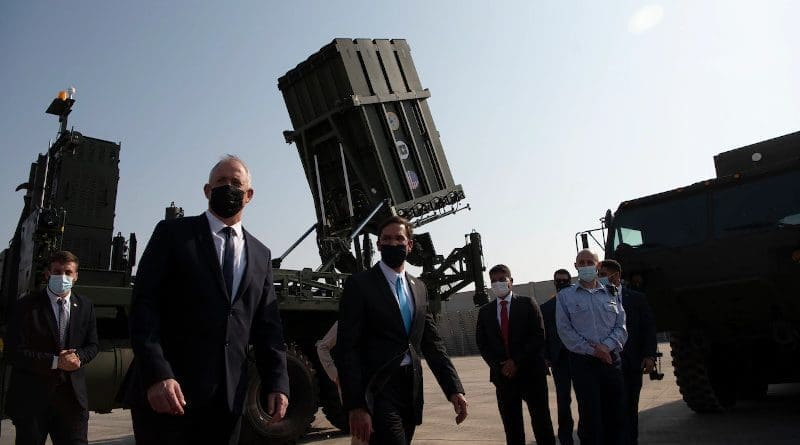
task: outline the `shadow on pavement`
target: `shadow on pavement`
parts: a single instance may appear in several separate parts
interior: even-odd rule
[[[739,402],[730,412],[719,413],[699,414],[690,410],[683,401],[671,402],[639,413],[639,444],[754,444],[758,443],[774,445],[783,444],[797,444],[800,436],[800,384],[770,385],[768,394],[764,400]]]

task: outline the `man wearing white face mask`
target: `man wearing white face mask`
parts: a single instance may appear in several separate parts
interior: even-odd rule
[[[542,352],[545,342],[544,322],[538,304],[530,298],[514,294],[512,290],[513,282],[510,270],[507,266],[501,264],[490,268],[491,291],[497,299],[480,307],[476,329],[476,341],[482,357],[490,368],[490,381],[495,385],[497,401],[506,436],[506,443],[510,445],[525,445],[525,439],[522,402],[526,402],[531,417],[536,443],[542,445],[555,445],[555,438],[549,409],[546,370]]]
[[[627,339],[624,310],[618,297],[598,281],[598,256],[589,250],[582,250],[577,254],[575,266],[579,274],[578,285],[563,289],[558,293],[556,301],[556,321],[558,334],[565,346],[569,351],[569,364],[579,411],[578,435],[581,445],[616,445],[624,443],[624,397],[625,393],[620,354]]]
[[[87,393],[83,367],[95,357],[99,349],[94,308],[90,300],[74,293],[71,289],[78,277],[78,258],[70,252],[63,251],[52,254],[45,272],[46,288],[39,292],[27,295],[15,303],[14,314],[9,320],[7,352],[12,368],[6,411],[16,427],[16,444],[43,444],[49,434],[54,445],[87,443],[88,426]]]

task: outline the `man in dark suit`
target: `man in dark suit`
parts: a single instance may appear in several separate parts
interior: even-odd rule
[[[71,291],[72,285],[78,280],[78,257],[67,251],[55,252],[49,259],[45,275],[48,284],[44,290],[26,296],[14,303],[14,309],[8,325],[7,352],[12,369],[7,398],[7,413],[16,427],[16,444],[44,445],[49,434],[54,445],[86,444],[88,431],[88,398],[83,367],[95,357],[99,349],[94,308],[91,301]]]
[[[558,437],[560,445],[574,445],[573,437],[574,421],[572,416],[571,403],[572,380],[569,365],[569,353],[557,333],[556,316],[556,295],[540,306],[545,327],[546,346],[544,350],[544,356],[546,363],[551,370],[556,389],[558,414]],[[571,286],[571,274],[565,269],[559,269],[554,274],[554,283],[557,292]]]
[[[545,341],[544,323],[538,305],[529,297],[515,295],[512,291],[513,281],[510,270],[507,266],[500,264],[490,268],[491,291],[497,299],[480,307],[476,329],[476,341],[481,354],[490,369],[490,381],[495,385],[497,401],[505,432],[507,445],[525,445],[525,439],[522,402],[526,401],[532,422],[536,443],[540,445],[554,445],[555,441],[549,408],[546,374],[547,370],[542,354]]]
[[[657,350],[656,328],[652,312],[644,294],[634,291],[623,285],[620,278],[622,270],[620,264],[614,260],[604,260],[599,267],[598,272],[601,282],[609,286],[613,286],[620,297],[626,316],[626,324],[628,335],[628,339],[624,346],[622,353],[622,368],[626,391],[626,444],[631,445],[638,445],[638,410],[639,398],[643,381],[642,376],[654,369]]]
[[[447,354],[436,327],[433,316],[428,310],[427,290],[424,283],[405,272],[405,259],[412,248],[412,227],[408,221],[399,217],[392,217],[379,226],[378,246],[382,260],[369,270],[352,275],[346,282],[340,305],[337,349],[334,357],[341,385],[344,407],[348,411],[351,434],[362,441],[382,445],[406,445],[411,442],[416,426],[422,423],[423,395],[421,353],[457,413],[456,423],[461,423],[467,417],[467,403],[459,377]]]
[[[237,443],[247,383],[248,343],[252,344],[256,367],[267,396],[266,407],[273,423],[282,420],[288,403],[289,385],[286,367],[286,351],[273,283],[270,250],[241,227],[243,208],[253,197],[249,170],[239,158],[228,155],[212,168],[204,190],[210,208],[202,215],[159,222],[140,261],[133,293],[130,320],[131,339],[134,356],[127,379],[126,400],[131,407],[136,444]]]

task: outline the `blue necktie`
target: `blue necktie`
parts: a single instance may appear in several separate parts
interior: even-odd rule
[[[398,276],[395,284],[395,288],[399,303],[399,305],[405,328],[406,332],[409,334],[413,317],[412,309],[407,296],[403,282],[400,276]]]
[[[226,227],[220,230],[223,234],[225,238],[225,242],[222,266],[223,275],[228,293],[229,297],[233,300],[233,280],[234,252],[233,231],[232,227]]]

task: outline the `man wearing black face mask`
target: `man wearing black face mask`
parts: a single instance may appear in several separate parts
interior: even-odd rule
[[[558,413],[558,436],[560,445],[570,445],[574,444],[573,437],[574,420],[572,416],[571,403],[572,380],[569,366],[568,351],[557,334],[556,319],[556,294],[540,306],[544,321],[546,342],[544,353],[545,361],[550,368],[556,388]],[[571,286],[571,274],[565,269],[559,269],[554,274],[554,284],[558,292]]]
[[[159,222],[140,260],[131,305],[130,332],[134,358],[126,378],[125,398],[131,409],[136,444],[238,443],[241,415],[247,384],[248,342],[253,346],[257,371],[268,394],[265,407],[274,423],[285,415],[289,392],[285,348],[272,278],[270,251],[242,227],[241,221],[244,208],[253,196],[249,171],[239,158],[228,155],[212,168],[204,192],[209,202],[209,209],[202,215]]]
[[[339,374],[344,406],[349,413],[351,435],[363,441],[383,445],[406,445],[411,442],[416,426],[422,423],[422,371],[420,359],[421,353],[456,411],[456,423],[461,423],[467,417],[467,404],[459,377],[448,356],[428,307],[427,291],[424,283],[405,272],[405,260],[413,245],[411,224],[401,217],[393,217],[380,224],[378,244],[382,260],[369,270],[352,275],[346,282],[340,304],[337,347],[334,358]]]

